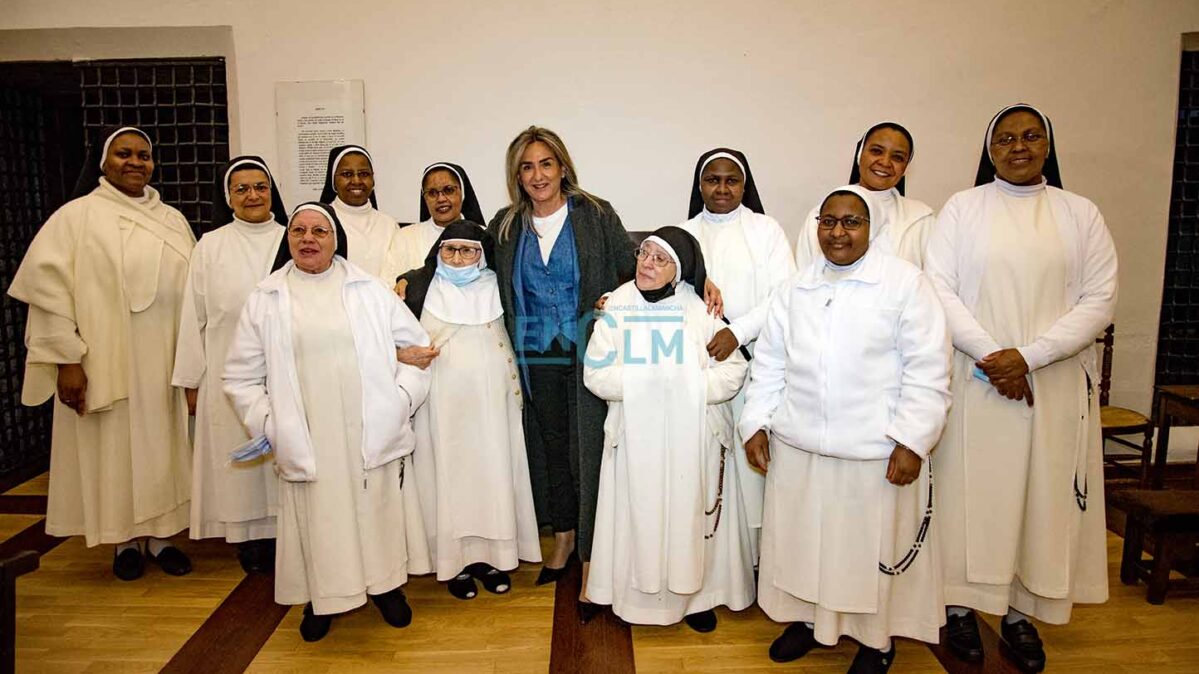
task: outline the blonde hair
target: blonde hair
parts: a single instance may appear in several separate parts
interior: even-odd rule
[[[522,157],[529,146],[536,142],[544,143],[562,167],[561,191],[565,198],[580,196],[586,199],[598,208],[604,208],[599,200],[579,186],[577,172],[563,141],[556,133],[548,129],[533,125],[522,131],[509,145],[506,155],[506,179],[510,205],[499,224],[498,233],[498,241],[507,241],[512,232],[513,224],[519,218],[522,228],[531,226],[533,207],[532,200],[524,190],[520,182],[520,166]]]

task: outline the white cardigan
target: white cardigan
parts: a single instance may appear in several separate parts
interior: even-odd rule
[[[949,407],[950,347],[943,310],[933,289],[920,270],[904,260],[871,249],[851,273],[833,282],[824,277],[825,260],[819,258],[772,297],[766,324],[757,343],[739,427],[745,439],[764,429],[789,445],[817,454],[852,460],[888,459],[897,441],[924,458],[939,440]]]
[[[954,347],[977,360],[1003,348],[1017,348],[1032,371],[1080,353],[1084,369],[1095,383],[1099,379],[1093,347],[1094,340],[1112,320],[1117,293],[1117,258],[1112,238],[1097,207],[1088,199],[1054,187],[1045,187],[1067,257],[1067,284],[1063,290],[1069,311],[1030,344],[998,344],[973,316],[988,257],[990,210],[999,207],[1000,191],[1018,189],[997,178],[991,183],[960,192],[952,196],[941,211],[929,240],[925,268],[944,305]]]
[[[223,377],[224,388],[252,438],[265,433],[274,449],[276,464],[283,479],[290,481],[312,481],[316,479],[315,459],[296,371],[287,276],[295,264],[291,261],[262,281],[246,301],[226,361]],[[335,256],[333,263],[344,266],[343,300],[357,352],[362,389],[363,432],[361,449],[364,471],[375,468],[410,454],[416,445],[410,417],[428,395],[430,372],[397,362],[395,347],[430,344],[423,327],[393,292],[359,267]]]

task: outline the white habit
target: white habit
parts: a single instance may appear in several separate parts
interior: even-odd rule
[[[677,623],[687,615],[722,606],[739,611],[752,604],[754,597],[750,532],[742,506],[738,465],[732,460],[733,426],[730,400],[743,384],[747,363],[738,350],[722,363],[709,358],[705,344],[726,324],[708,315],[704,303],[687,282],[678,284],[674,295],[651,305],[630,281],[613,292],[588,344],[584,376],[585,386],[608,403],[593,549],[586,593],[591,602],[610,604],[617,615],[631,623],[663,625]]]
[[[397,240],[401,231],[395,219],[373,207],[369,201],[361,206],[349,206],[336,197],[331,204],[346,233],[349,261],[382,280],[387,287],[394,287],[396,277],[405,270],[399,269]]]
[[[395,347],[429,343],[422,328],[394,294],[362,270],[336,256],[330,269],[314,275],[297,270],[292,261],[266,279],[247,300],[224,371],[225,388],[251,434],[265,433],[273,446],[280,475],[275,598],[280,604],[312,603],[315,614],[339,614],[366,603],[367,596],[385,593],[406,583],[409,573],[428,571],[428,557],[419,510],[411,513],[405,493],[405,466],[415,443],[409,415],[427,396],[428,374],[395,361]]]
[[[141,200],[128,197],[101,178],[99,186],[89,194],[69,202],[52,215],[35,237],[7,293],[30,306],[26,334],[27,356],[22,403],[35,406],[55,397],[46,531],[55,536],[85,535],[87,545],[119,543],[141,536],[167,537],[187,528],[191,461],[187,432],[187,409],[184,393],[170,385],[188,258],[196,241],[182,213],[162,202],[156,190],[147,186]],[[57,364],[80,363],[87,375],[86,414],[80,417],[56,398]]]
[[[423,267],[430,250],[445,229],[430,219],[415,224],[400,228],[396,236],[393,248],[394,252],[393,256],[396,275],[400,275],[412,270]]]
[[[1073,603],[1101,603],[1108,598],[1102,451],[1094,340],[1111,321],[1117,292],[1117,261],[1112,239],[1096,206],[1086,198],[1042,184],[1022,188],[999,180],[958,193],[947,202],[930,237],[926,266],[945,307],[954,346],[953,408],[938,453],[935,478],[945,517],[941,519],[946,602],[997,614],[1006,613],[1009,606],[1045,622],[1057,624],[1068,622]],[[1035,405],[1005,399],[990,385],[972,376],[975,361],[1003,348],[1017,348],[1029,365]]]
[[[895,187],[881,192],[867,191],[872,200],[872,212],[881,222],[870,222],[870,248],[896,256],[922,268],[928,238],[935,221],[933,210],[923,202],[900,195]],[[804,270],[817,259],[824,259],[818,242],[816,218],[821,210],[817,204],[802,222],[795,249],[795,260],[798,269]]]
[[[739,343],[751,350],[764,324],[769,300],[774,290],[794,275],[796,271],[786,236],[778,222],[772,217],[757,213],[743,205],[728,214],[713,214],[704,209],[698,216],[678,225],[699,240],[709,279],[721,290],[725,316],[730,320],[729,326]],[[752,532],[751,543],[755,564],[758,558],[758,537],[762,521],[762,508],[765,480],[764,476],[750,466],[745,454],[743,438],[735,437],[732,451],[737,463],[743,509]],[[740,393],[733,400],[734,432],[744,404],[744,394]]]
[[[747,438],[764,429],[771,438],[759,570],[758,605],[776,622],[813,622],[816,639],[832,645],[844,634],[871,648],[884,649],[893,635],[934,642],[945,619],[935,535],[919,539],[925,517],[930,515],[927,457],[943,427],[949,399],[949,345],[943,310],[931,285],[914,265],[872,249],[849,270],[831,271],[821,258],[776,294],[751,367],[740,431]],[[924,459],[919,480],[901,488],[886,481],[887,462],[898,441]]]
[[[440,319],[426,302],[420,321],[441,353],[430,366],[432,381],[428,400],[417,412],[415,423],[417,447],[413,457],[424,519],[438,580],[451,580],[470,564],[481,562],[504,571],[515,569],[521,561],[541,561],[541,555],[522,425],[522,393],[512,350],[501,315],[481,323],[466,324]],[[491,273],[491,286],[495,293],[495,308],[499,307],[498,289]],[[438,276],[432,283],[453,285]]]
[[[268,276],[286,229],[272,219],[257,224],[237,219],[204,235],[193,250],[185,289],[172,384],[177,387],[198,389],[193,458],[190,538],[196,539],[218,537],[234,543],[274,537],[278,479],[270,456],[246,463],[231,463],[229,453],[250,439],[222,386],[221,376],[225,359],[245,301],[259,282]]]

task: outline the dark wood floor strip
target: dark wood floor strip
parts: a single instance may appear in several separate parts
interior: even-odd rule
[[[1015,664],[1000,652],[999,635],[988,623],[982,620],[980,615],[978,622],[984,651],[984,660],[980,663],[967,663],[957,658],[942,644],[946,643],[945,628],[941,630],[941,643],[928,645],[930,650],[949,674],[1018,674],[1020,671]]]
[[[0,495],[0,514],[10,514],[25,515],[29,514],[40,515],[46,515],[47,497],[43,495]]]
[[[575,562],[567,575],[558,581],[555,595],[550,664],[550,674],[632,674],[635,670],[631,628],[608,610],[585,625],[580,624],[577,608],[577,601],[581,586],[581,565]]]
[[[14,470],[4,475],[0,476],[0,494],[8,491],[46,472],[49,466],[47,459]]]
[[[242,580],[209,617],[160,671],[167,674],[196,673],[209,674],[240,673],[248,667],[287,613],[290,607],[274,603],[274,576],[249,574]]]
[[[39,556],[44,555],[66,540],[65,538],[60,538],[46,534],[45,529],[45,520],[41,519],[10,538],[0,543],[0,559],[6,559],[20,552],[27,550],[35,551]]]

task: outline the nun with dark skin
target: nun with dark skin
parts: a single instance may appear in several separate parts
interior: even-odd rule
[[[123,581],[142,577],[148,558],[172,576],[189,573],[192,563],[165,539],[187,528],[192,465],[187,434],[187,407],[183,391],[170,385],[188,260],[196,240],[182,213],[164,203],[150,182],[155,166],[149,134],[135,126],[104,129],[93,141],[72,200],[55,212],[36,234],[7,293],[29,305],[26,338],[27,352],[22,403],[35,406],[55,397],[46,531],[55,536],[84,535],[87,545],[116,544],[112,572]]]
[[[1117,291],[1117,260],[1112,238],[1095,203],[1063,189],[1052,124],[1042,111],[1022,103],[997,112],[987,127],[974,187],[953,195],[942,209],[929,240],[925,268],[945,305],[953,346],[953,399],[948,426],[937,451],[936,480],[945,517],[941,523],[948,649],[960,658],[976,663],[985,657],[974,610],[1002,616],[1002,652],[1025,672],[1043,670],[1047,656],[1033,620],[1057,625],[1069,622],[1074,604],[1104,602],[1108,597],[1104,510],[1102,438],[1096,383],[1100,378],[1093,342],[1112,320]],[[988,536],[970,534],[986,528]]]
[[[944,313],[934,289],[914,265],[871,247],[869,230],[876,218],[867,190],[855,185],[836,189],[823,200],[817,224],[824,262],[811,265],[781,287],[771,300],[767,322],[757,342],[740,423],[750,462],[767,473],[757,602],[770,619],[789,624],[768,650],[775,662],[795,661],[819,645],[834,645],[845,635],[861,643],[850,672],[887,672],[895,658],[894,636],[936,642],[944,619],[935,535],[929,455],[944,425],[949,401],[948,343]]]

